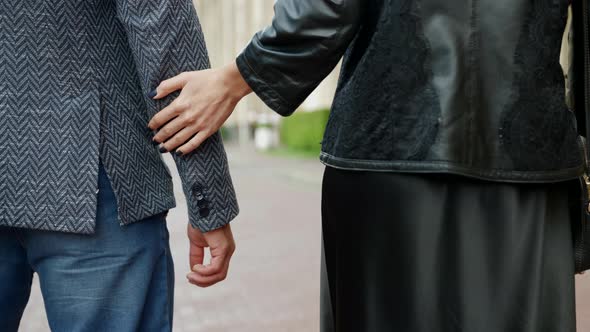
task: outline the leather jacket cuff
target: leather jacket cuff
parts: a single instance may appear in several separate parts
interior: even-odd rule
[[[248,48],[243,53],[238,56],[236,60],[237,66],[243,78],[258,97],[270,108],[274,111],[283,116],[290,116],[297,108],[297,106],[290,103],[264,81],[252,67],[247,59],[250,56]]]

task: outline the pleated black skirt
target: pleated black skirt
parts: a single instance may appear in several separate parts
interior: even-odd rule
[[[323,200],[322,325],[322,332],[459,332],[575,332],[574,269],[566,184],[511,184],[486,182],[453,175],[413,175],[407,174],[345,171],[327,168],[324,177]]]

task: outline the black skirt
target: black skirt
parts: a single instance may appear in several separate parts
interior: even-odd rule
[[[407,174],[345,171],[327,168],[324,176],[323,197],[322,327],[322,331],[355,332],[459,332],[575,332],[574,266],[566,184],[562,183],[552,184],[514,184],[486,182],[452,175],[415,175]]]

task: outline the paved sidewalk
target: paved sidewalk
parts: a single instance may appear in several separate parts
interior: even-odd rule
[[[323,167],[315,160],[284,159],[257,154],[248,149],[228,149],[235,185],[238,191],[242,212],[233,225],[238,248],[234,257],[229,279],[222,284],[210,289],[199,289],[188,284],[185,278],[188,268],[188,247],[185,233],[186,219],[186,206],[181,192],[177,192],[179,207],[170,213],[169,224],[172,248],[176,263],[176,283],[175,332],[314,332],[319,330],[320,188]],[[39,290],[36,283],[22,326],[21,332],[35,332],[48,331]],[[590,332],[590,275],[578,279],[578,320],[580,332]],[[175,175],[176,187],[180,191],[180,186]]]

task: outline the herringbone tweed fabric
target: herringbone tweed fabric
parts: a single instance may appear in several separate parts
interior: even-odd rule
[[[185,71],[209,68],[209,61],[202,33],[192,2],[186,0],[0,0],[0,225],[85,234],[93,232],[95,225],[97,182],[99,162],[103,162],[116,194],[121,224],[125,225],[168,210],[175,206],[172,184],[169,172],[156,147],[151,144],[152,134],[147,127],[148,120],[174,98],[156,102],[145,96],[161,81]],[[175,158],[188,202],[190,223],[204,231],[219,228],[232,220],[239,211],[220,134],[216,134],[191,155]]]

